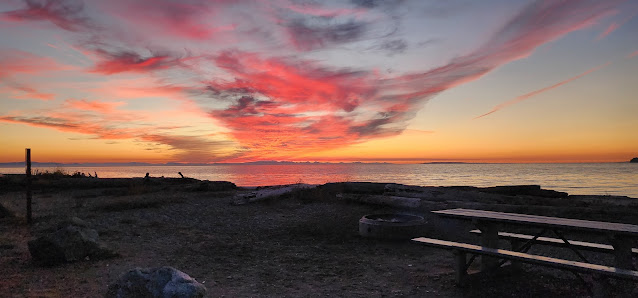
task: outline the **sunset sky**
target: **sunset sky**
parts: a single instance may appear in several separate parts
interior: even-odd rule
[[[264,160],[301,161],[425,162],[440,161],[489,162],[594,162],[627,161],[638,154],[638,1],[560,0],[536,1],[489,0],[405,1],[358,0],[340,1],[287,0],[4,0],[0,1],[0,163],[24,160],[24,148],[31,148],[35,162],[238,162]]]

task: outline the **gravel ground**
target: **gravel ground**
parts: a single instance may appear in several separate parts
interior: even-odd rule
[[[0,297],[103,297],[109,283],[115,281],[120,274],[134,267],[172,266],[188,274],[206,286],[210,297],[312,297],[323,296],[356,297],[407,296],[420,297],[493,297],[588,296],[587,287],[568,273],[524,265],[521,271],[504,270],[491,277],[476,277],[463,289],[454,284],[452,253],[448,251],[416,245],[407,241],[387,241],[364,238],[358,235],[358,221],[364,214],[406,211],[375,205],[347,202],[326,194],[310,197],[289,196],[240,206],[232,205],[234,195],[247,190],[213,191],[201,188],[198,180],[184,184],[157,184],[150,186],[139,186],[131,181],[126,187],[52,189],[36,191],[34,195],[34,224],[30,226],[23,221],[24,196],[22,192],[0,192],[0,203],[17,215],[13,218],[0,218]],[[78,216],[99,232],[102,241],[120,253],[120,257],[103,260],[90,260],[53,267],[38,267],[32,264],[26,242],[44,233],[56,223],[71,216]],[[442,222],[424,210],[413,210],[412,213],[422,214],[429,221],[423,236],[446,236],[444,232],[430,230],[434,227],[470,228],[461,224]],[[542,249],[539,253],[553,252]]]

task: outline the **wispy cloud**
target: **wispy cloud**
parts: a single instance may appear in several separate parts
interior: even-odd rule
[[[30,86],[15,81],[10,79],[6,78],[2,80],[7,87],[6,89],[0,88],[0,91],[6,91],[12,98],[19,99],[35,99],[47,101],[53,100],[55,98],[55,94],[42,92]]]
[[[149,125],[139,121],[139,115],[130,112],[114,110],[121,104],[81,100],[69,100],[66,105],[71,108],[64,111],[56,111],[42,112],[38,115],[21,115],[17,112],[12,115],[0,116],[0,122],[22,124],[37,127],[53,129],[59,131],[86,135],[96,139],[111,140],[124,140],[131,139],[146,143],[153,147],[166,147],[171,150],[170,154],[173,160],[193,162],[206,162],[215,161],[222,158],[233,158],[238,152],[227,149],[236,145],[226,140],[218,140],[202,135],[174,135],[171,127],[156,127],[149,129]],[[136,123],[135,127],[121,124],[130,122]]]
[[[604,38],[620,27],[620,24],[616,23],[611,23],[607,28],[607,29],[600,34],[597,38],[599,40]]]
[[[70,67],[62,64],[51,58],[39,56],[29,52],[11,49],[0,49],[0,79],[17,74],[23,73],[24,74],[39,74],[41,73],[58,71],[71,69]]]
[[[398,70],[391,75],[365,63],[369,57],[352,59],[363,63],[343,63],[348,58],[328,59],[338,55],[338,51],[353,44],[388,59],[415,50],[414,41],[404,37],[400,13],[409,13],[408,1],[353,0],[349,2],[325,3],[313,1],[171,0],[122,0],[86,2],[86,10],[81,0],[23,0],[21,7],[0,13],[5,20],[46,24],[73,37],[74,48],[88,58],[76,70],[96,81],[81,90],[91,96],[77,96],[64,102],[64,110],[56,113],[36,111],[0,116],[1,121],[31,125],[84,134],[103,139],[131,139],[163,144],[179,151],[203,158],[209,152],[209,160],[231,156],[242,159],[287,157],[355,144],[372,139],[401,134],[427,101],[441,92],[479,78],[500,66],[531,55],[537,47],[589,26],[614,12],[621,0],[532,1],[475,48],[434,68],[418,68],[418,58],[409,72]],[[151,112],[125,110],[129,101],[153,97],[171,98],[181,103],[180,110],[207,115],[209,121],[224,128],[221,140],[171,129],[149,135],[147,127],[159,126]],[[18,74],[37,74],[64,69],[64,65],[51,58],[40,57],[26,52],[0,50],[0,79],[13,79]],[[452,15],[458,5],[447,4],[419,11],[419,17],[433,11],[441,15]],[[577,77],[520,97],[517,102],[569,82]],[[19,91],[36,98],[40,86],[25,85],[33,92]],[[232,143],[234,150],[221,149]],[[101,15],[91,15],[96,9]],[[179,158],[189,158],[180,152]]]
[[[523,101],[547,91],[551,90],[569,83],[580,78],[609,65],[611,63],[606,63],[606,64],[592,68],[578,75],[568,79],[546,87],[534,91],[517,97],[511,100],[500,104],[496,106],[490,111],[482,115],[476,117],[473,119],[478,119],[486,116],[496,112],[504,108]]]
[[[219,33],[234,30],[235,26],[231,24],[216,24],[210,21],[220,19],[216,11],[222,7],[240,1],[205,1],[201,0],[185,1],[159,0],[138,0],[134,1],[122,0],[116,0],[103,4],[103,9],[110,12],[119,20],[130,26],[134,26],[144,32],[156,35],[170,36],[175,38],[198,41],[204,41],[209,40]]]
[[[65,102],[69,105],[68,106],[74,109],[98,112],[104,114],[111,113],[115,111],[117,107],[123,106],[126,103],[122,102],[108,102],[92,101],[84,99],[80,99],[78,100],[74,99],[70,99]]]
[[[1,15],[3,19],[11,21],[48,21],[62,29],[69,31],[79,31],[92,26],[84,14],[84,2],[79,0],[24,0],[22,8],[15,10],[4,12]]]
[[[90,71],[108,75],[125,72],[139,72],[143,73],[170,68],[178,65],[179,61],[177,58],[162,54],[152,54],[146,57],[142,57],[140,54],[131,51],[109,52],[98,50],[101,58]]]
[[[638,11],[634,11],[630,10],[628,10],[627,16],[622,19],[622,20],[615,22],[611,22],[603,32],[600,33],[596,40],[600,40],[606,37],[624,25],[632,19],[637,15],[638,15]]]

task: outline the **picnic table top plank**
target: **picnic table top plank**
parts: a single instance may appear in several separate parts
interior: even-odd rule
[[[597,232],[618,234],[634,236],[638,237],[638,226],[629,224],[606,222],[584,220],[543,216],[523,214],[490,211],[458,208],[454,209],[435,211],[432,212],[440,215],[461,218],[465,218],[498,222],[524,224],[532,224],[538,226],[554,227],[593,231]]]

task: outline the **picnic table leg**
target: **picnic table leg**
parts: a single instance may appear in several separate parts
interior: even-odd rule
[[[462,251],[458,250],[454,250],[455,266],[456,281],[459,286],[463,286],[466,284],[467,276],[467,266],[466,253]]]
[[[611,240],[612,245],[614,248],[614,252],[616,264],[616,267],[630,270],[634,270],[632,256],[632,239],[618,236],[614,236]]]
[[[518,251],[522,246],[521,241],[514,239],[510,239],[510,250],[514,251]],[[519,270],[521,268],[520,263],[520,262],[514,260],[510,260],[510,264],[511,268],[515,270]]]
[[[477,228],[481,231],[481,245],[492,248],[498,249],[498,230],[496,226],[492,224],[478,221],[476,224]],[[492,270],[497,266],[499,260],[497,258],[485,256],[481,256],[481,271],[485,271]]]

